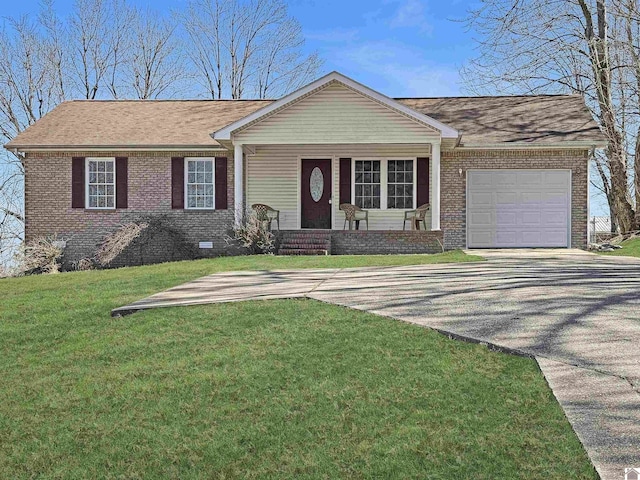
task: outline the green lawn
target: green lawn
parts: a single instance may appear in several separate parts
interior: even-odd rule
[[[622,249],[616,250],[612,252],[600,252],[601,254],[606,255],[623,256],[627,256],[640,257],[640,238],[636,238],[621,243]]]
[[[581,446],[533,361],[489,351],[481,346],[454,341],[429,330],[369,314],[308,300],[287,300],[153,310],[118,319],[108,317],[111,309],[137,298],[200,275],[230,268],[272,268],[290,260],[298,266],[319,266],[309,259],[278,259],[260,257],[187,262],[96,272],[84,272],[0,280],[0,478],[428,478],[439,479],[460,478],[497,479],[597,478]]]

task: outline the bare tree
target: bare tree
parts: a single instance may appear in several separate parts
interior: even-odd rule
[[[194,0],[180,18],[195,48],[191,52],[191,57],[201,83],[213,99],[228,96],[234,99],[244,98],[248,95],[264,98],[287,93],[303,84],[316,75],[321,64],[317,54],[306,55],[302,53],[304,42],[299,23],[288,15],[286,4],[281,0]]]
[[[463,76],[469,89],[475,92],[544,93],[573,92],[582,94],[586,104],[593,112],[608,140],[606,155],[595,155],[596,167],[610,206],[612,216],[624,232],[637,227],[630,195],[628,152],[626,146],[627,132],[622,129],[619,107],[622,96],[614,94],[623,84],[615,81],[613,74],[619,66],[611,64],[611,50],[618,45],[612,41],[609,26],[613,16],[609,10],[609,0],[485,0],[482,7],[471,12],[467,24],[480,34],[479,47],[480,54],[463,70]]]
[[[127,64],[124,68],[126,81],[131,82],[135,97],[139,99],[154,99],[166,94],[185,76],[184,67],[179,45],[175,35],[176,26],[169,20],[161,17],[156,13],[148,11],[144,13],[137,12],[132,41]]]
[[[69,56],[72,67],[69,72],[72,85],[85,99],[99,99],[99,92],[104,86],[113,98],[118,98],[119,80],[118,72],[127,55],[128,42],[132,24],[132,10],[123,0],[76,0],[75,6],[68,29],[68,35],[70,46]]]
[[[59,80],[51,62],[55,56],[51,50],[51,44],[45,41],[39,33],[35,25],[26,18],[10,21],[8,26],[0,32],[0,138],[4,144],[41,117],[60,101]],[[19,158],[11,152],[5,150],[0,155],[0,261],[6,261],[5,254],[16,246],[23,238],[23,228],[24,218],[22,201],[24,168]]]

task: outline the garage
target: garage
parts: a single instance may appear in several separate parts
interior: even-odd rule
[[[514,248],[537,247],[570,247],[571,170],[467,170],[467,236],[469,248]]]

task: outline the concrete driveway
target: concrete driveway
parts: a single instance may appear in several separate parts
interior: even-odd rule
[[[113,314],[129,313],[141,308],[259,299],[306,297],[379,314],[436,329],[448,334],[536,358],[544,374],[603,480],[624,478],[624,467],[640,467],[640,260],[621,257],[604,257],[573,250],[503,251],[478,251],[488,262],[461,264],[276,272],[244,272],[213,275],[169,290],[117,310]]]

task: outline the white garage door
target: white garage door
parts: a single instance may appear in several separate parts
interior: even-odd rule
[[[467,238],[469,248],[546,247],[569,247],[570,229],[570,210],[571,172],[567,170],[469,170],[467,181]]]

